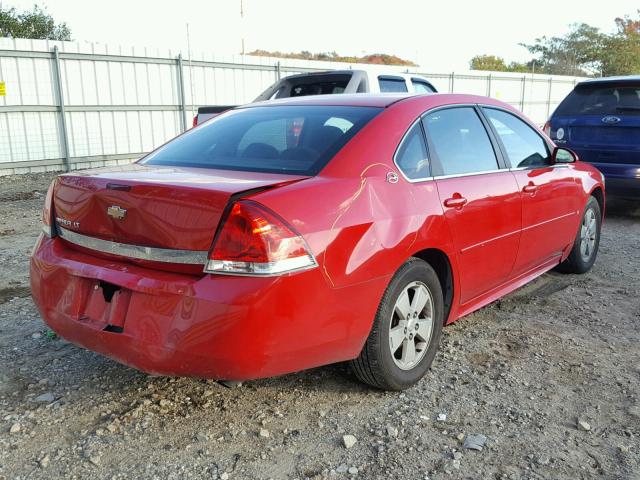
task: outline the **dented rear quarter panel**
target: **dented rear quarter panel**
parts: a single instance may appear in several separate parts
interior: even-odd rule
[[[439,199],[435,182],[431,180],[411,184],[403,177],[393,161],[395,150],[408,128],[433,101],[426,97],[418,107],[400,102],[386,109],[351,140],[325,168],[318,176],[281,188],[256,194],[253,198],[280,214],[304,236],[316,258],[329,286],[335,288],[364,284],[383,277],[385,282],[375,282],[379,287],[370,301],[377,306],[391,277],[408,258],[425,249],[434,248],[445,252],[455,270],[452,241]],[[397,183],[389,183],[386,176],[390,172],[396,173],[399,178]]]

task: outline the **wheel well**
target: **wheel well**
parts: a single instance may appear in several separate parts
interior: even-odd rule
[[[601,214],[604,218],[604,195],[602,190],[600,187],[596,187],[592,192],[591,195],[595,198],[598,203],[600,208]]]
[[[446,325],[452,305],[453,295],[453,281],[451,265],[446,254],[440,250],[436,249],[427,249],[416,253],[413,256],[421,259],[430,264],[435,271],[442,287],[444,300],[444,319]]]

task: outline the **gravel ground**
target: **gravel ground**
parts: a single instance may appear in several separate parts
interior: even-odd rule
[[[43,324],[28,294],[28,255],[40,229],[40,210],[51,174],[0,178],[0,479],[75,478],[154,478],[263,479],[272,478],[533,479],[640,478],[640,210],[637,203],[610,203],[598,260],[592,272],[582,276],[549,273],[505,298],[445,328],[440,351],[429,374],[417,386],[403,393],[384,393],[359,385],[345,365],[335,365],[272,379],[249,382],[241,387],[227,388],[212,381],[148,376],[57,339]],[[481,451],[468,448],[474,441],[484,443]]]

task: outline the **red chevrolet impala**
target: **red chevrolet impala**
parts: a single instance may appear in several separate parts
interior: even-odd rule
[[[575,273],[587,272],[595,262],[604,207],[603,175],[568,151],[557,147],[521,114],[504,103],[484,97],[445,94],[414,96],[388,95],[328,95],[254,104],[230,111],[183,134],[131,165],[61,175],[50,186],[43,215],[43,230],[30,261],[33,298],[46,322],[62,337],[128,365],[156,374],[201,376],[224,380],[254,379],[350,360],[358,379],[381,389],[403,389],[417,382],[429,368],[438,348],[442,327],[508,293],[552,268]]]

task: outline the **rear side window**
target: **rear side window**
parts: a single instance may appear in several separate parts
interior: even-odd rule
[[[282,97],[285,90],[284,86],[280,87],[269,97],[270,101],[271,99],[280,98]]]
[[[497,132],[498,136],[504,147],[512,167],[528,167],[547,166],[551,164],[550,154],[545,141],[528,125],[523,121],[511,114],[500,110],[488,108],[484,108],[483,110]]]
[[[401,143],[395,158],[397,165],[407,178],[414,180],[426,178],[430,176],[430,168],[425,141],[420,122],[417,122],[409,131],[405,136]]]
[[[358,131],[383,109],[370,107],[330,106],[279,106],[275,107],[254,107],[231,111],[180,136],[148,155],[141,163],[152,165],[164,165],[307,175],[316,175],[328,162]]]
[[[419,79],[412,78],[412,84],[416,93],[434,93],[435,91],[428,83]]]
[[[387,76],[379,76],[378,79],[379,80],[380,92],[408,92],[407,86],[405,81],[403,77]]]
[[[635,115],[640,115],[640,85],[632,86],[627,85],[603,84],[595,84],[591,85],[584,85],[576,87],[565,99],[558,107],[554,115],[566,116],[581,115],[618,115],[622,114]]]
[[[497,159],[487,132],[479,117],[472,107],[459,107],[440,110],[429,114],[422,118],[430,147],[433,146],[434,161],[433,169],[435,175],[450,175],[485,172],[498,169]]]

